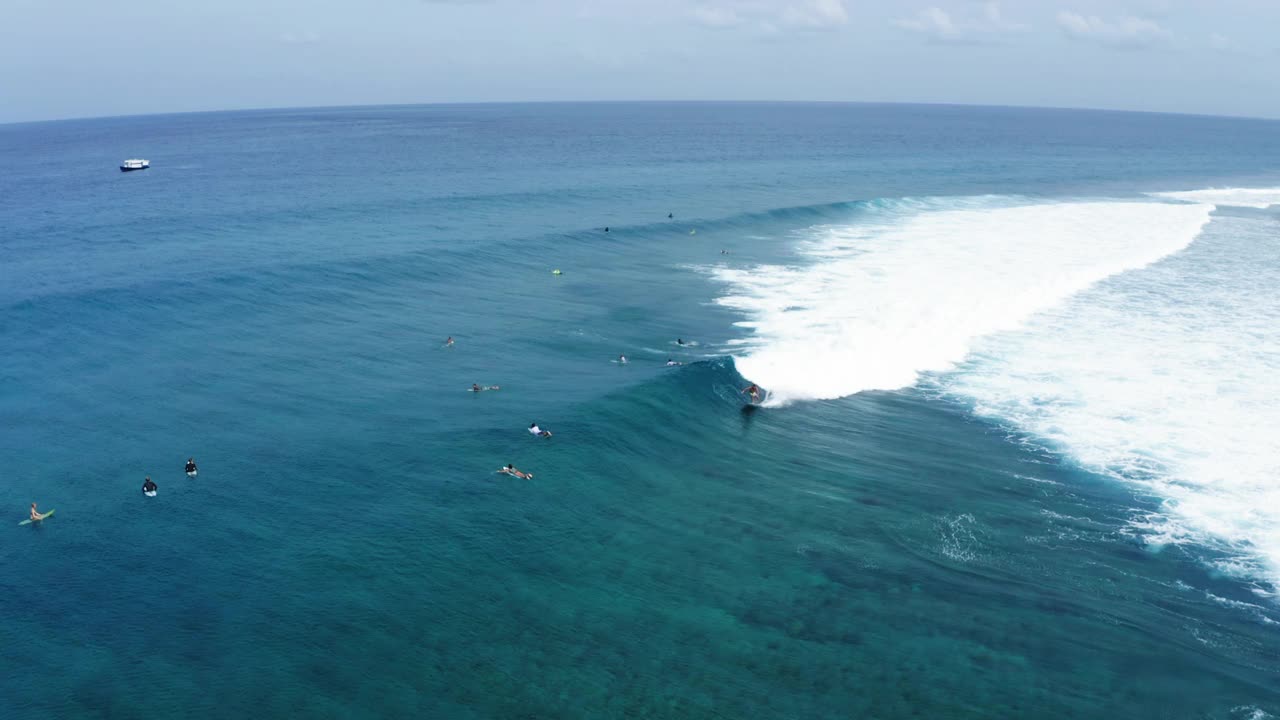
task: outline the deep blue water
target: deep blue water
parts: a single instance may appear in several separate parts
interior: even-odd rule
[[[1022,357],[975,335],[965,360],[896,387],[843,394],[836,366],[807,372],[822,397],[744,409],[742,357],[773,342],[748,308],[716,299],[806,287],[823,263],[804,251],[843,232],[850,264],[912,246],[892,229],[958,209],[978,220],[1084,200],[1126,203],[1142,214],[1180,206],[1147,191],[1280,187],[1280,123],[1184,116],[988,108],[812,104],[570,104],[359,108],[150,116],[0,126],[0,207],[0,504],[13,516],[0,547],[0,704],[6,717],[838,718],[1053,717],[1260,718],[1280,714],[1280,624],[1268,551],[1272,514],[1220,533],[1183,511],[1209,495],[1170,498],[1171,487],[1205,488],[1176,462],[1185,453],[1216,457],[1218,435],[1167,434],[1140,471],[1091,465],[1093,441],[1064,420],[1055,433],[967,388],[989,356]],[[1198,277],[1239,243],[1269,254],[1213,276],[1212,286],[1245,298],[1262,268],[1275,268],[1276,211],[1221,203],[1194,242],[1028,312],[1029,329],[1002,329],[1001,343],[1033,339],[1041,317],[1093,323],[1092,293],[1126,293],[1128,308],[1164,292],[1175,306],[1200,307],[1179,278]],[[914,301],[990,258],[976,230],[948,264],[922,253]],[[800,356],[819,354],[853,326],[835,321],[786,345]],[[726,276],[763,267],[795,271],[779,288],[726,287]],[[1123,377],[1137,399],[1178,370],[1139,368]],[[1259,491],[1247,467],[1227,479],[1235,502]],[[31,501],[59,512],[43,524],[17,527]],[[493,473],[506,462],[535,473],[529,482]],[[121,174],[119,161],[148,157],[152,170]],[[145,474],[160,485],[154,500],[138,492]],[[898,363],[879,342],[856,349]],[[555,434],[543,440],[524,432],[534,420]],[[188,455],[201,465],[198,479],[181,473]],[[803,314],[822,304],[821,293],[793,308]],[[1058,402],[1039,390],[1027,405]],[[503,389],[469,394],[473,382]]]

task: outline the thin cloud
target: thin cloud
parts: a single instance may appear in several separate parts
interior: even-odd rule
[[[893,21],[894,25],[902,29],[923,34],[938,40],[955,40],[961,36],[961,32],[947,12],[935,6],[920,10],[914,16]]]
[[[1134,49],[1148,47],[1171,38],[1171,33],[1159,24],[1151,20],[1130,16],[1121,17],[1112,22],[1096,16],[1063,11],[1057,14],[1057,23],[1070,37],[1080,40],[1093,42],[1109,47]]]
[[[957,19],[940,7],[932,6],[919,10],[913,15],[892,21],[893,25],[904,30],[923,35],[935,42],[950,43],[981,43],[993,41],[998,35],[1026,30],[1028,26],[1005,19],[998,1],[983,3],[982,13]]]
[[[1208,36],[1206,46],[1211,52],[1226,56],[1237,56],[1264,59],[1267,54],[1265,50],[1240,44],[1235,38],[1216,32],[1211,32]]]
[[[828,27],[847,23],[848,17],[844,4],[844,0],[808,0],[787,5],[782,13],[781,18],[784,23],[795,26],[814,27]]]
[[[729,8],[710,6],[700,6],[694,8],[691,13],[693,17],[698,23],[711,28],[728,28],[740,26],[746,21],[740,14]]]
[[[747,27],[767,33],[777,32],[783,29],[825,29],[847,24],[848,15],[844,0],[708,0],[694,7],[688,14],[697,24],[717,29]]]
[[[287,31],[282,34],[280,38],[282,42],[288,45],[309,45],[318,43],[321,39],[319,35],[310,31]]]
[[[983,22],[978,25],[978,29],[990,32],[1020,32],[1028,29],[1027,25],[1005,19],[999,1],[992,0],[983,4]]]

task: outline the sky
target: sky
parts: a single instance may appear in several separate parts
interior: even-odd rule
[[[1076,107],[1280,118],[1280,0],[590,0],[220,0],[202,3],[167,0],[0,0],[0,122],[170,112],[276,107],[457,102],[596,100],[797,100],[942,103]]]

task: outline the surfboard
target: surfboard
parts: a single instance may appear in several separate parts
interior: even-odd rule
[[[196,477],[198,473],[198,469],[197,471],[191,471],[186,473],[188,477]]]
[[[157,491],[152,490],[154,491],[144,491],[144,495],[148,497],[155,497],[157,493]]]
[[[18,523],[20,525],[27,525],[32,524],[33,521],[29,518],[25,520]],[[50,517],[54,514],[54,510],[49,510],[48,512],[43,514],[45,516],[42,519]]]

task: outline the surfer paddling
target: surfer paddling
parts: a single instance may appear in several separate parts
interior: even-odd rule
[[[526,473],[516,468],[511,464],[509,464],[504,467],[500,468],[498,472],[514,476],[521,479],[533,479],[533,473]]]
[[[552,437],[552,432],[541,429],[536,422],[530,425],[528,429],[529,433],[534,436],[548,438]]]

